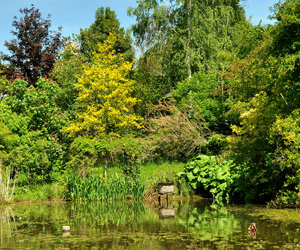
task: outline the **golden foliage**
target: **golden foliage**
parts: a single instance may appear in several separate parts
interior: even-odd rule
[[[117,54],[113,48],[116,42],[116,38],[114,34],[110,34],[108,38],[103,44],[99,44],[98,52],[93,53],[92,64],[84,65],[83,74],[79,76],[78,83],[74,85],[79,92],[77,99],[77,104],[79,108],[77,114],[77,119],[70,122],[68,127],[64,129],[72,134],[81,134],[82,136],[92,138],[104,136],[120,136],[122,129],[134,127],[141,128],[140,122],[143,118],[136,116],[133,112],[132,107],[139,101],[131,95],[135,81],[128,79],[128,74],[132,68],[133,62],[125,61],[123,54]]]

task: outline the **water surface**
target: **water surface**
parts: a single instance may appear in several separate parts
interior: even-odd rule
[[[300,213],[296,210],[282,210],[268,209],[263,206],[223,206],[212,204],[210,200],[184,201],[171,201],[167,204],[165,200],[160,205],[156,202],[118,202],[102,203],[96,202],[33,204],[17,204],[0,207],[0,249],[7,249],[132,249],[177,249],[300,249]],[[248,227],[251,222],[255,222],[258,229],[256,233],[249,233]],[[61,227],[65,225],[71,226],[70,232],[63,232]]]

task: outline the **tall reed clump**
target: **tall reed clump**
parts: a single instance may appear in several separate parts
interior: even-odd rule
[[[88,176],[84,178],[75,175],[71,175],[66,178],[66,200],[87,200],[108,201],[123,200],[129,197],[136,200],[143,198],[145,190],[145,186],[142,182],[137,179],[126,179],[122,176],[116,175],[110,178],[106,178],[102,176]]]
[[[0,202],[10,202],[12,201],[15,188],[16,178],[14,179],[13,183],[11,183],[10,172],[10,168],[5,170],[2,165],[2,158],[0,158]]]

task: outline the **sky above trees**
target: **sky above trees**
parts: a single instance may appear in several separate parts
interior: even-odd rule
[[[12,1],[8,0],[3,0],[2,5],[3,9],[0,16],[0,51],[7,53],[6,47],[4,47],[4,42],[10,40],[12,37],[11,33],[13,17],[20,16],[19,9],[27,7],[30,7],[30,4],[34,4],[36,8],[40,9],[41,13],[45,19],[49,13],[51,15],[52,25],[51,30],[57,30],[58,26],[63,26],[62,33],[63,36],[70,36],[73,34],[78,34],[81,28],[88,28],[94,20],[96,10],[100,7],[109,7],[116,12],[117,17],[120,21],[122,27],[128,28],[131,24],[135,23],[135,19],[127,15],[127,7],[137,7],[136,1],[131,0],[88,0],[90,1],[82,0],[42,0],[44,1],[36,0],[27,1],[21,0],[16,0]],[[245,0],[243,4],[245,6],[247,18],[249,18],[252,14],[252,22],[256,25],[261,19],[264,23],[268,23],[272,22],[266,18],[270,15],[269,8],[270,7],[279,0]]]

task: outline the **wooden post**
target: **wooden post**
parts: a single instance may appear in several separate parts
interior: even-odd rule
[[[158,183],[159,202],[160,207],[161,205],[161,197],[159,196],[166,194],[167,206],[168,208],[168,194],[173,194],[174,197],[175,188],[174,187],[174,183]]]

